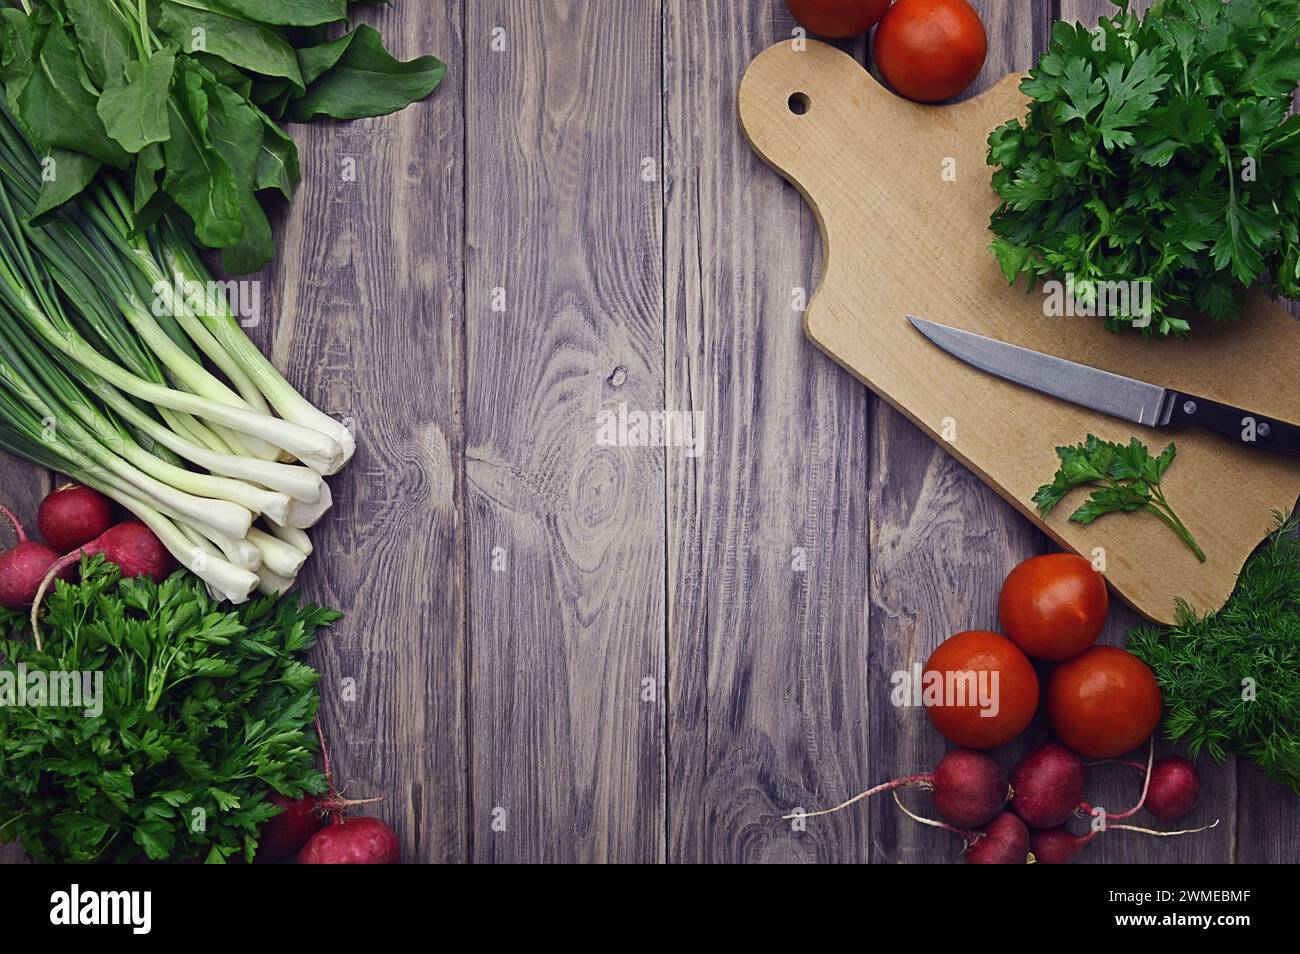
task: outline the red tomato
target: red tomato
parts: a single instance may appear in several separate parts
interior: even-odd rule
[[[981,18],[966,0],[899,0],[885,14],[876,32],[874,43],[874,59],[888,83],[901,95],[922,102],[935,102],[956,96],[972,84],[983,66],[987,52],[987,37]]]
[[[831,38],[848,38],[864,33],[878,22],[890,4],[891,0],[786,0],[787,7],[798,23],[810,32]]]
[[[1082,557],[1069,553],[1055,553],[1030,558],[1017,565],[1004,582],[999,601],[1000,629],[1031,658],[1056,661],[1073,658],[1095,642],[1105,624],[1108,608],[1108,594],[1103,577]]]
[[[1048,707],[1051,724],[1063,743],[1084,757],[1095,759],[1113,758],[1135,749],[1149,738],[1159,722],[1162,706],[1161,695],[1153,673],[1142,661],[1124,649],[1110,646],[1094,646],[1080,655],[1057,666],[1049,680]]]
[[[948,740],[962,747],[978,749],[994,748],[1011,740],[1025,728],[1033,717],[1039,699],[1039,687],[1036,673],[1027,657],[1009,640],[999,634],[983,631],[967,631],[952,636],[938,647],[925,664],[923,678],[927,687],[932,673],[957,674],[975,673],[976,686],[984,685],[992,694],[987,700],[993,704],[985,706],[978,698],[972,699],[968,693],[964,704],[958,705],[956,697],[946,697],[935,705],[927,704],[926,711],[932,725]],[[985,709],[996,714],[983,715]]]

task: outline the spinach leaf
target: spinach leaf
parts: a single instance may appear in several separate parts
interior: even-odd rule
[[[99,160],[84,154],[56,148],[50,150],[42,162],[43,184],[38,200],[31,217],[32,224],[42,225],[49,216],[65,203],[79,194],[91,183],[101,167]]]
[[[196,242],[225,251],[225,267],[236,272],[259,268],[274,255],[274,239],[258,193],[275,190],[289,200],[302,179],[296,145],[279,124],[322,117],[345,119],[390,113],[428,95],[445,75],[445,65],[429,55],[404,63],[390,56],[377,32],[366,25],[330,40],[334,24],[345,21],[353,0],[69,0],[24,0],[22,7],[0,7],[0,74],[9,113],[49,161],[36,216],[41,221],[101,175],[115,175],[131,184],[138,227],[144,228],[172,209]]]
[[[264,133],[257,162],[255,188],[259,190],[277,189],[287,199],[291,200],[294,192],[301,180],[300,168],[297,147],[293,140],[262,111],[258,110],[264,126]]]
[[[445,65],[435,57],[425,56],[406,62],[397,61],[384,47],[381,36],[371,27],[362,25],[341,39],[309,51],[299,51],[300,61],[304,61],[304,73],[319,73],[305,95],[291,104],[290,116],[295,122],[305,122],[322,115],[338,119],[351,119],[381,115],[393,112],[429,95],[445,75]],[[323,62],[332,58],[334,62],[322,69]]]
[[[97,111],[97,98],[77,48],[60,22],[56,20],[45,33],[44,42],[37,55],[38,68],[33,71],[17,97],[24,123],[37,143],[44,147],[57,147],[86,154],[105,163],[124,169],[129,168],[131,156],[109,136]]]
[[[44,29],[34,16],[30,16],[15,8],[7,7],[0,10],[0,39],[3,43],[3,49],[0,53],[0,70],[3,74],[7,102],[13,112],[19,113],[18,98],[34,74],[38,34],[43,35]]]
[[[175,59],[172,49],[164,48],[144,62],[133,60],[126,63],[124,68],[125,78],[110,82],[101,93],[97,106],[97,111],[108,133],[128,152],[137,153],[147,145],[166,141],[169,137],[168,103]]]
[[[169,0],[162,0],[159,10],[158,30],[177,43],[188,53],[205,52],[224,59],[230,64],[260,75],[285,78],[298,89],[304,88],[294,49],[278,28],[202,7],[198,0],[191,0],[185,5]]]
[[[255,195],[256,180],[265,127],[259,110],[236,92],[208,75],[204,77],[204,89],[208,98],[208,131],[213,146],[230,164],[238,194],[243,225],[243,231],[238,241],[223,249],[223,264],[230,273],[245,273],[258,270],[270,262],[275,250],[270,224]]]
[[[241,204],[234,172],[229,162],[213,144],[208,134],[209,100],[197,67],[190,65],[179,72],[176,82],[176,94],[170,100],[170,137],[164,146],[165,172],[162,187],[193,220],[196,237],[205,245],[216,248],[228,247],[238,242],[243,232]]]
[[[97,0],[63,0],[68,21],[75,33],[78,47],[89,74],[97,86],[102,89],[121,80],[125,64],[137,55],[131,25],[116,4]]]
[[[165,166],[162,147],[157,144],[151,144],[140,151],[137,158],[134,181],[134,211],[139,212],[154,196],[159,189],[158,174]],[[169,133],[170,131],[170,113],[169,115]]]
[[[220,0],[215,6],[219,6],[251,20],[257,20],[265,23],[288,26],[315,26],[347,19],[347,0]]]

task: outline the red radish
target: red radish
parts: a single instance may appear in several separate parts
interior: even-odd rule
[[[983,831],[967,831],[944,822],[918,816],[904,806],[895,791],[893,797],[898,807],[912,819],[922,824],[947,830],[960,836],[966,843],[966,864],[1023,864],[1028,862],[1029,842],[1029,833],[1022,820],[1009,811],[1003,811],[985,825]]]
[[[258,864],[283,862],[294,858],[310,838],[325,826],[326,818],[319,797],[310,796],[300,799],[292,799],[272,791],[268,799],[275,804],[284,808],[282,812],[262,824],[255,859]]]
[[[1201,784],[1198,771],[1190,761],[1180,756],[1165,756],[1155,761],[1150,770],[1149,788],[1145,802],[1146,809],[1158,819],[1169,821],[1183,817],[1193,810],[1198,800]],[[1146,767],[1134,762],[1126,760],[1122,763],[1146,772]]]
[[[42,500],[37,513],[37,525],[44,539],[61,553],[66,553],[97,538],[113,525],[113,506],[106,497],[85,486],[68,484],[53,491]]]
[[[400,845],[394,832],[382,820],[372,817],[347,818],[330,825],[314,834],[298,854],[298,864],[395,864],[399,862]]]
[[[932,775],[933,801],[941,817],[955,825],[967,828],[975,828],[992,820],[1003,810],[1011,791],[1006,774],[996,762],[985,753],[963,749],[955,749],[945,754]]]
[[[1027,863],[1030,847],[1030,834],[1023,821],[1010,811],[1004,811],[996,817],[972,843],[966,853],[965,864],[1023,864]]]
[[[1031,828],[1046,829],[1056,828],[1069,819],[1081,805],[1084,792],[1084,765],[1077,755],[1062,745],[1054,742],[1040,746],[1028,753],[1014,768],[1011,775],[1013,794],[1010,805],[1013,811]]]
[[[1198,771],[1190,761],[1179,756],[1165,756],[1155,762],[1151,771],[1150,787],[1146,802],[1146,808],[1152,815],[1163,820],[1174,820],[1185,816],[1195,808],[1198,800],[1201,784]]]
[[[1097,833],[1093,832],[1085,836],[1077,836],[1062,827],[1033,830],[1029,835],[1030,849],[1036,864],[1070,864],[1078,858],[1087,844]]]
[[[262,824],[254,863],[277,863],[291,860],[296,856],[310,838],[325,826],[331,814],[336,822],[342,820],[347,808],[382,801],[379,797],[356,800],[344,799],[332,789],[326,796],[307,796],[301,799],[292,799],[275,792],[270,793],[269,800],[285,810]]]
[[[59,553],[45,544],[28,539],[22,524],[8,508],[0,504],[0,510],[13,526],[18,542],[13,548],[0,554],[0,605],[11,610],[20,610],[32,605],[46,575],[59,559]],[[69,569],[59,574],[65,579],[69,579],[73,571]]]
[[[1035,863],[1048,864],[1070,864],[1078,858],[1088,843],[1104,831],[1115,830],[1133,831],[1160,837],[1168,837],[1196,833],[1217,827],[1218,819],[1210,825],[1194,829],[1164,832],[1128,825],[1108,825],[1104,828],[1090,830],[1086,835],[1075,835],[1063,828],[1036,830],[1029,832],[1029,846]]]
[[[933,791],[934,804],[942,818],[953,825],[965,828],[975,828],[990,821],[1002,810],[1010,794],[1006,774],[991,757],[984,753],[966,749],[952,749],[944,755],[933,772],[904,777],[872,788],[831,809],[815,812],[798,812],[785,815],[783,819],[806,818],[834,813],[874,794],[904,787],[916,787]]]
[[[31,620],[37,648],[41,647],[38,616],[41,600],[54,579],[77,565],[83,557],[102,553],[107,561],[118,565],[123,578],[146,576],[159,583],[174,569],[175,561],[152,531],[145,525],[137,521],[129,521],[114,526],[86,545],[59,558],[47,571],[36,592],[31,609]]]
[[[286,811],[264,823],[255,861],[259,863],[286,860],[296,853],[299,864],[396,864],[399,857],[400,847],[396,836],[386,824],[375,818],[346,819],[346,808],[381,801],[382,797],[359,800],[344,800],[334,785],[329,753],[320,717],[317,712],[315,723],[328,792],[325,796],[291,800],[272,792],[270,797],[275,803],[287,805]],[[326,818],[332,818],[332,824],[325,828]]]

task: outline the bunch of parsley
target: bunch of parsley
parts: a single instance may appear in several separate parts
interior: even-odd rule
[[[1058,21],[1049,47],[1020,87],[1032,99],[1026,116],[995,129],[989,138],[988,164],[998,167],[992,185],[1002,201],[992,217],[993,249],[1009,282],[1024,274],[1031,290],[1039,278],[1074,276],[1075,286],[1092,290],[1097,282],[1145,282],[1151,293],[1149,313],[1106,314],[1110,331],[1134,325],[1153,337],[1184,336],[1189,330],[1188,315],[1203,313],[1220,322],[1240,317],[1247,288],[1259,281],[1285,296],[1300,297],[1300,117],[1287,115],[1300,74],[1300,0],[1158,0],[1140,20],[1123,0],[1113,0],[1120,9],[1094,30]]]
[[[1297,517],[1276,514],[1278,525],[1265,544],[1246,562],[1230,600],[1218,611],[1200,617],[1185,604],[1179,605],[1179,622],[1171,628],[1143,626],[1129,632],[1128,648],[1154,670],[1166,705],[1165,729],[1171,737],[1186,742],[1193,757],[1203,749],[1219,761],[1232,752],[1252,758],[1266,775],[1300,793],[1300,540]]]
[[[12,699],[0,710],[0,840],[20,840],[29,856],[39,862],[223,861],[239,853],[251,861],[260,824],[279,811],[267,798],[272,789],[292,797],[324,791],[326,781],[315,766],[316,672],[302,661],[318,631],[340,615],[289,598],[256,600],[232,609],[216,604],[196,578],[182,571],[158,585],[145,579],[121,580],[117,567],[97,557],[84,563],[80,585],[60,584],[46,600],[45,652],[36,651],[17,613],[1,617],[0,674],[27,672],[103,672],[102,714],[88,718],[84,708],[17,706]]]

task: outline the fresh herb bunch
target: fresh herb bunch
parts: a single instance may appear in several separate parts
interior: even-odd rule
[[[338,613],[285,598],[257,600],[230,610],[216,604],[195,577],[180,571],[159,585],[145,579],[121,580],[117,567],[97,557],[83,563],[80,585],[60,583],[46,602],[45,652],[36,652],[17,613],[0,619],[10,637],[0,643],[0,688],[18,672],[103,672],[103,713],[88,718],[83,708],[0,706],[0,839],[21,841],[29,856],[39,862],[222,861],[239,854],[252,861],[260,824],[279,811],[267,798],[272,789],[293,798],[325,791],[325,779],[315,766],[316,672],[301,660],[322,628],[340,617]]]
[[[1162,689],[1167,713],[1164,727],[1171,738],[1184,742],[1194,758],[1202,749],[1221,762],[1231,752],[1252,758],[1267,776],[1300,794],[1300,541],[1297,516],[1275,513],[1278,525],[1260,550],[1249,558],[1227,603],[1216,612],[1199,616],[1184,603],[1179,604],[1177,624],[1170,628],[1142,625],[1128,634],[1128,648],[1152,668]]]
[[[1040,277],[1073,275],[1076,287],[1095,288],[1096,282],[1143,282],[1150,290],[1149,312],[1105,315],[1110,331],[1134,325],[1153,337],[1186,336],[1194,312],[1225,322],[1240,317],[1247,289],[1256,282],[1270,284],[1281,296],[1300,297],[1300,116],[1286,116],[1300,75],[1300,0],[1158,0],[1140,20],[1123,0],[1113,0],[1120,10],[1090,31],[1080,24],[1056,23],[1051,44],[1020,87],[1032,99],[1025,119],[1008,121],[989,136],[988,163],[997,167],[992,184],[1002,202],[992,217],[993,249],[1009,282],[1025,274],[1031,291]]]
[[[146,227],[171,208],[179,208],[200,244],[222,250],[225,269],[233,274],[255,271],[272,260],[276,246],[258,194],[275,190],[290,199],[301,178],[296,145],[276,121],[306,122],[320,116],[347,119],[388,114],[428,95],[442,79],[446,66],[431,55],[400,63],[387,52],[377,31],[365,24],[340,35],[332,27],[346,21],[353,0],[16,0],[0,13],[3,47],[0,67],[8,105],[47,159],[46,178],[36,221],[78,194],[105,168],[133,192],[134,211]]]
[[[1082,486],[1096,487],[1086,501],[1072,513],[1069,519],[1087,525],[1105,514],[1143,510],[1155,514],[1181,538],[1202,562],[1207,558],[1191,534],[1167,502],[1160,485],[1163,475],[1176,456],[1176,446],[1172,442],[1156,457],[1152,457],[1145,446],[1134,436],[1128,445],[1100,440],[1090,433],[1083,443],[1055,448],[1061,464],[1051,483],[1039,487],[1032,499],[1044,517],[1073,490]]]

